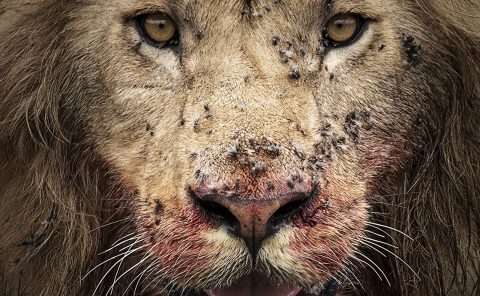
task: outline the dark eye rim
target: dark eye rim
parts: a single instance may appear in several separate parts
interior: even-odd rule
[[[368,26],[368,20],[362,16],[358,14],[348,13],[339,13],[329,18],[325,23],[322,32],[322,38],[324,42],[325,47],[332,48],[339,48],[346,47],[356,42],[362,37]],[[332,19],[340,15],[349,15],[354,16],[357,20],[358,24],[355,32],[352,38],[342,42],[337,42],[331,39],[328,35],[328,25]]]
[[[174,36],[168,41],[164,42],[158,42],[152,39],[147,32],[145,28],[145,19],[150,16],[154,14],[151,13],[147,13],[149,14],[144,14],[136,17],[135,21],[136,23],[137,30],[139,33],[143,41],[149,45],[157,48],[162,49],[170,47],[175,47],[179,45],[180,39],[179,29],[177,24],[175,23],[176,27]],[[164,15],[168,16],[168,14]],[[157,14],[159,13],[154,13]]]

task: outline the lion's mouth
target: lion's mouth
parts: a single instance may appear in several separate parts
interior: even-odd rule
[[[208,296],[267,296],[317,296],[315,295],[324,296],[336,296],[339,286],[335,280],[330,281],[320,289],[314,292],[312,291],[308,292],[300,287],[299,286],[283,285],[278,285],[273,283],[264,277],[258,276],[245,276],[230,287],[224,288],[212,289],[205,291]]]
[[[300,293],[301,289],[300,287],[294,286],[277,285],[272,283],[267,279],[263,277],[259,276],[245,276],[231,286],[226,288],[217,289],[213,289],[206,291],[209,296],[250,296],[259,295],[282,296],[296,296]]]

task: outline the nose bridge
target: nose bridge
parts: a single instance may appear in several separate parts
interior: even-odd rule
[[[271,135],[285,133],[285,129],[292,127],[305,133],[311,118],[316,108],[310,83],[305,83],[291,72],[293,64],[284,62],[279,54],[280,46],[270,44],[267,32],[257,28],[258,32],[253,30],[247,22],[239,20],[236,24],[239,29],[234,33],[235,37],[228,36],[226,40],[220,43],[210,39],[202,40],[202,46],[191,52],[185,66],[188,78],[193,83],[191,100],[194,104],[192,112],[197,117],[202,116],[201,105],[207,105],[210,124],[205,122],[206,131],[215,133],[216,128],[236,130],[241,129],[248,133],[260,133],[267,130]],[[197,121],[195,126],[197,133],[202,129]],[[263,38],[257,37],[259,33]]]
[[[183,134],[189,144],[184,149],[189,155],[192,182],[214,182],[217,188],[235,188],[244,195],[265,198],[275,192],[298,188],[304,179],[305,157],[315,149],[313,145],[318,130],[321,125],[314,95],[313,83],[307,83],[307,78],[295,79],[289,75],[288,68],[278,57],[278,49],[266,50],[255,50],[262,41],[243,44],[237,40],[234,46],[228,45],[226,50],[220,51],[214,48],[208,57],[204,59],[199,55],[192,59],[196,63],[187,63],[190,91],[185,107],[184,118],[185,127]],[[255,218],[245,216],[245,220]],[[269,207],[262,207],[263,211]],[[212,60],[213,54],[217,57]]]
[[[267,131],[274,133],[280,131],[280,126],[284,124],[289,116],[290,110],[284,107],[284,103],[272,89],[279,88],[274,83],[270,82],[268,87],[266,81],[260,81],[252,82],[251,84],[244,87],[242,94],[238,99],[237,115],[240,121],[244,122],[246,131],[257,131],[257,133],[261,133]]]
[[[318,113],[312,97],[308,97],[304,88],[287,88],[279,81],[259,81],[239,86],[221,86],[213,92],[203,94],[202,98],[210,98],[196,101],[189,109],[194,110],[193,127],[186,130],[189,145],[185,148],[188,154],[193,155],[191,168],[193,182],[214,182],[217,188],[234,188],[243,195],[266,199],[273,193],[302,187],[303,181],[308,181],[309,176],[305,176],[306,156],[313,153],[317,130],[320,126]]]
[[[239,132],[244,134],[246,140],[249,136],[267,137],[284,141],[289,138],[305,139],[309,131],[313,132],[318,121],[318,112],[312,95],[308,96],[310,92],[304,88],[292,88],[282,79],[261,79],[248,76],[247,79],[256,81],[243,82],[244,77],[239,77],[242,81],[238,83],[225,84],[220,81],[215,82],[216,86],[200,95],[196,93],[189,111],[192,116],[194,130],[197,134],[210,133],[210,140],[231,138],[232,133]]]

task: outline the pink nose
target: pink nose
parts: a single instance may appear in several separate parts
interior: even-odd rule
[[[273,234],[289,223],[294,214],[301,211],[302,207],[309,198],[309,193],[296,192],[288,193],[269,199],[240,198],[234,193],[229,193],[207,192],[200,190],[191,190],[191,195],[194,201],[198,206],[200,210],[219,226],[224,227],[228,231],[244,239],[252,253],[256,253],[264,239]]]

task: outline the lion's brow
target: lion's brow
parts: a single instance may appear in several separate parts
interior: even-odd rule
[[[333,3],[336,0],[320,0],[319,3],[323,3],[324,8],[330,8]],[[254,3],[255,2],[259,2],[259,0],[244,0],[247,7],[251,7]],[[279,2],[282,0],[276,0]]]

